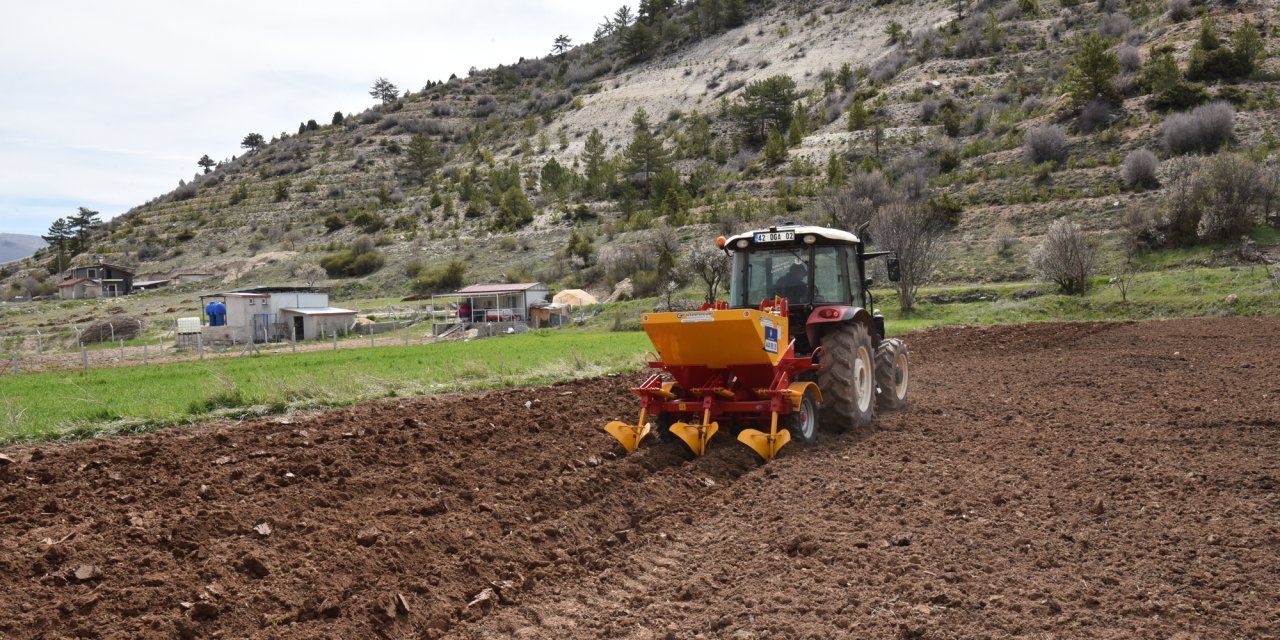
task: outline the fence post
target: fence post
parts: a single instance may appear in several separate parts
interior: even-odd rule
[[[410,339],[409,334],[406,327],[406,329],[404,335],[404,346],[408,346],[410,342]]]
[[[84,371],[88,371],[88,364],[87,351],[83,343],[80,343],[80,350],[82,362],[82,366]]]
[[[122,362],[126,359],[124,344],[124,340],[122,338],[119,342],[120,355]]]
[[[374,338],[373,329],[372,325],[369,325],[369,329],[368,334],[370,347],[374,346]]]
[[[149,363],[148,344],[144,342],[143,359],[144,365],[148,365]]]
[[[204,352],[202,338],[202,333],[197,333],[197,344],[199,356],[200,361],[204,359]]]
[[[337,337],[337,333],[335,329],[333,332],[333,349],[336,350],[338,349]]]
[[[16,374],[20,373],[20,367],[19,352],[15,349],[12,355],[12,363],[13,373]]]

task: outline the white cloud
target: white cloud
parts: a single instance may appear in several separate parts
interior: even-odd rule
[[[198,4],[149,1],[92,2],[76,1],[9,5],[0,24],[0,86],[7,87],[0,105],[0,231],[38,234],[54,219],[74,212],[76,206],[101,207],[106,218],[168,191],[198,170],[194,162],[205,153],[218,160],[241,152],[237,144],[246,132],[257,131],[269,138],[311,118],[327,124],[334,111],[360,112],[374,103],[366,92],[376,77],[386,77],[403,89],[419,90],[427,81],[465,75],[470,67],[486,68],[548,53],[553,37],[564,32],[577,43],[588,41],[602,17],[617,8],[614,1],[563,0],[440,2],[252,2],[236,0]]]

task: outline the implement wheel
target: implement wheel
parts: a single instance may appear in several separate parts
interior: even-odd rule
[[[780,425],[788,429],[795,440],[804,445],[810,445],[816,442],[819,422],[819,404],[811,387],[805,390],[801,400],[799,409],[793,411],[780,420]]]
[[[876,351],[877,409],[890,411],[904,408],[907,403],[910,381],[908,352],[905,344],[897,338],[885,339]]]
[[[820,340],[826,354],[817,378],[824,398],[820,410],[821,422],[824,426],[839,431],[865,428],[871,424],[873,416],[875,384],[874,353],[866,327],[859,323],[852,323],[830,331]]]

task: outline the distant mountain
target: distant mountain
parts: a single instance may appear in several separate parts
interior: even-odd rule
[[[38,250],[46,246],[46,242],[41,237],[22,234],[0,233],[0,264],[17,260],[31,256]]]

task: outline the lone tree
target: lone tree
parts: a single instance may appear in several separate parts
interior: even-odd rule
[[[650,131],[648,116],[642,107],[637,109],[631,121],[634,127],[633,139],[624,152],[631,173],[644,173],[646,197],[650,191],[652,176],[662,170],[667,164],[667,155],[661,141]]]
[[[1084,294],[1090,286],[1089,279],[1093,273],[1096,265],[1096,255],[1079,226],[1064,218],[1057,218],[1050,226],[1043,240],[1031,252],[1029,256],[1032,267],[1046,279],[1057,284],[1062,293],[1073,294]]]
[[[101,225],[101,221],[98,218],[99,212],[88,209],[84,207],[79,207],[77,213],[67,219],[69,227],[75,233],[76,239],[74,253],[79,253],[85,250],[88,245],[88,236],[91,231]]]
[[[260,133],[248,133],[242,140],[241,147],[251,151],[257,150],[265,145],[265,139]]]
[[[899,297],[899,306],[905,312],[913,309],[918,288],[929,279],[939,266],[944,256],[942,245],[942,229],[926,211],[905,203],[893,203],[879,209],[871,221],[871,232],[873,240],[879,248],[892,251],[899,260],[900,276],[897,286]]]
[[[203,168],[204,173],[206,174],[210,173],[213,167],[216,166],[216,162],[210,158],[208,154],[205,154],[198,160],[197,165]]]
[[[684,271],[692,274],[703,284],[704,294],[704,302],[711,304],[715,302],[719,293],[724,287],[728,280],[730,263],[726,255],[719,249],[708,245],[691,249],[684,259]]]
[[[552,50],[553,54],[561,54],[571,48],[571,40],[568,35],[560,34],[554,40]]]
[[[424,184],[433,172],[442,164],[440,155],[431,141],[425,133],[419,132],[412,136],[407,146],[404,159],[401,168],[420,184]]]
[[[780,74],[750,83],[743,91],[734,110],[734,114],[740,122],[744,135],[748,142],[757,144],[765,141],[770,130],[787,131],[790,125],[793,114],[793,105],[798,96],[795,81],[788,76]]]
[[[1073,106],[1083,106],[1096,98],[1112,105],[1119,104],[1122,100],[1121,94],[1115,87],[1114,82],[1119,70],[1119,60],[1117,54],[1112,51],[1108,41],[1096,33],[1090,33],[1079,41],[1066,75],[1064,85],[1071,98]]]
[[[369,93],[372,97],[380,100],[384,105],[395,101],[399,96],[399,92],[397,86],[383,77],[379,77],[373,85]]]

